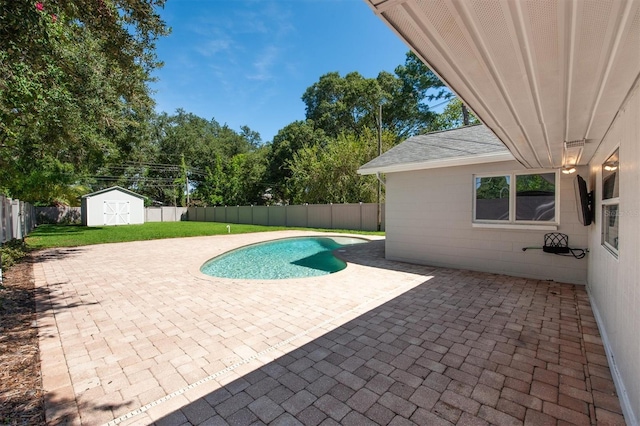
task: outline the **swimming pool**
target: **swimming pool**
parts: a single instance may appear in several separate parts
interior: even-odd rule
[[[299,237],[274,240],[242,247],[213,258],[206,262],[200,269],[202,273],[216,277],[246,279],[266,279],[270,280],[292,278],[320,276],[340,271],[346,267],[346,263],[334,256],[331,251],[347,245],[367,242],[368,240],[357,238],[336,236],[324,237]]]

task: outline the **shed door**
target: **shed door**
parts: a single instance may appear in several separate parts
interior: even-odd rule
[[[104,225],[121,225],[130,223],[130,201],[109,201],[105,200],[103,203],[104,221]]]

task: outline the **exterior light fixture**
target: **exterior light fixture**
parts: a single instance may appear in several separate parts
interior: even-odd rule
[[[576,171],[576,167],[579,163],[582,155],[585,143],[585,139],[580,140],[566,141],[563,143],[562,164],[563,164],[562,173],[567,174],[571,174]]]
[[[579,164],[583,151],[585,144],[585,139],[580,140],[566,141],[565,140],[563,148],[563,165],[575,165]]]

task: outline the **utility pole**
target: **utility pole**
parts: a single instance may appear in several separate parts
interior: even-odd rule
[[[183,175],[184,180],[185,184],[186,200],[186,205],[188,208],[189,202],[189,189],[188,172],[184,157],[184,153],[181,156],[181,164],[180,168]]]
[[[469,124],[469,113],[467,108],[465,104],[463,103],[462,102],[462,106],[463,124],[464,126],[468,126]]]
[[[381,231],[381,220],[382,216],[381,205],[381,183],[380,178],[377,174],[377,231]],[[382,145],[381,141],[382,129],[382,103],[379,104],[378,119],[378,156],[382,155]]]
[[[188,208],[189,204],[189,186],[188,173],[185,172],[186,190],[186,205]]]

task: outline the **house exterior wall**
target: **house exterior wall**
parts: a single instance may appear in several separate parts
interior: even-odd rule
[[[540,250],[521,251],[523,247],[542,247],[544,234],[555,231],[537,230],[482,228],[472,226],[473,204],[473,175],[524,170],[515,160],[497,163],[441,168],[407,172],[390,173],[386,175],[386,255],[388,259],[445,267],[459,268],[571,283],[585,284],[587,276],[587,259],[578,259],[545,253]],[[587,248],[587,229],[578,220],[573,183],[574,175],[560,175],[560,224],[557,231],[569,235],[569,246],[577,248]]]
[[[107,192],[97,194],[89,197],[82,198],[82,206],[83,210],[82,215],[83,225],[90,226],[104,226],[104,209],[103,205],[104,201],[130,201],[130,224],[140,224],[144,223],[144,203],[143,199],[115,189]]]
[[[609,362],[628,424],[638,424],[640,420],[640,335],[638,329],[640,325],[640,116],[640,88],[637,84],[634,92],[621,110],[591,162],[591,189],[595,189],[595,224],[590,227],[589,237],[590,257],[588,272],[588,290],[592,304],[609,357]],[[617,258],[602,245],[602,163],[619,147],[620,158],[619,250]]]

